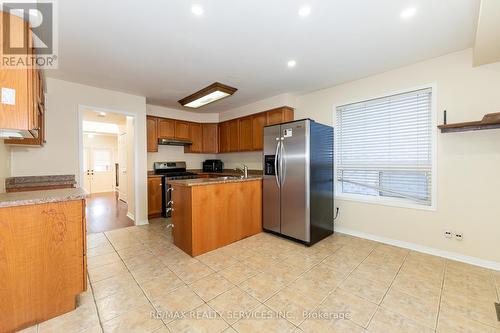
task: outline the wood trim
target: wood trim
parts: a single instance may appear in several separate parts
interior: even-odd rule
[[[226,93],[230,95],[232,95],[239,89],[217,82],[214,83],[186,97],[178,101],[182,106],[184,106],[189,103],[200,98],[209,94],[215,91],[221,91]]]

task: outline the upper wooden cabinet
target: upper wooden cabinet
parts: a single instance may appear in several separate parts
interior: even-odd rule
[[[253,134],[252,117],[250,116],[248,117],[240,118],[239,121],[239,151],[248,151],[252,150],[253,143],[252,138],[253,138]]]
[[[39,105],[41,98],[39,88],[39,72],[37,68],[24,67],[20,66],[4,67],[0,70],[0,86],[2,93],[2,99],[0,103],[0,129],[16,132],[22,135],[26,138],[37,138],[39,133],[41,124],[39,115],[40,111]],[[0,12],[0,36],[9,33],[10,39],[10,45],[16,46],[18,54],[14,55],[4,54],[4,44],[0,44],[0,53],[6,57],[23,59],[33,55],[33,49],[28,45],[32,45],[32,33],[27,22],[17,16],[9,14],[5,12]],[[4,23],[8,18],[10,21],[10,32],[3,31]]]
[[[175,120],[170,119],[158,118],[158,138],[164,138],[166,139],[171,138],[169,139],[175,138]]]
[[[263,112],[265,113],[261,113],[253,115],[252,116],[252,150],[262,150],[263,148],[263,129],[265,125],[266,127],[267,121],[267,113]]]
[[[154,117],[147,116],[147,152],[157,152],[158,150],[158,132],[157,130],[159,126],[158,125],[158,119]]]
[[[187,153],[223,153],[245,151],[259,151],[263,149],[263,130],[265,126],[277,124],[294,120],[294,110],[290,107],[282,107],[259,113],[218,123],[198,123],[148,116],[148,152],[154,152],[158,151],[158,138],[191,140],[193,145],[186,145],[184,151]]]
[[[235,120],[231,120],[228,122],[229,138],[229,152],[235,152],[239,151],[239,120],[237,119],[233,119]]]
[[[205,123],[203,124],[202,125],[202,152],[207,153],[217,153],[219,152],[218,145],[218,124],[209,123]]]
[[[290,121],[294,120],[294,112],[293,108],[287,107],[281,107],[271,110],[267,111],[267,125],[273,125]]]
[[[189,122],[181,121],[177,121],[176,119],[175,124],[175,138],[180,139],[190,139],[189,131],[189,127],[190,123]]]
[[[222,153],[229,152],[230,150],[230,145],[229,126],[229,122],[221,122],[223,123],[219,123],[218,130],[219,148],[219,152]]]
[[[203,152],[203,141],[202,124],[198,123],[189,123],[189,138],[192,142],[192,144],[185,147],[185,152],[190,153],[199,153]]]

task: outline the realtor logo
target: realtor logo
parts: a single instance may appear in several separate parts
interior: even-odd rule
[[[51,69],[57,68],[57,36],[55,14],[55,2],[51,0],[46,1],[20,2],[11,1],[9,2],[0,2],[0,8],[2,12],[2,52],[1,67],[11,67],[20,68],[37,66],[38,68]],[[29,25],[29,29],[23,29],[23,24],[26,28],[26,21]]]

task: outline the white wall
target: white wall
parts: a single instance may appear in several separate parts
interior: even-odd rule
[[[204,123],[219,123],[219,114],[217,113],[189,112],[191,111],[180,110],[159,106],[147,104],[147,114],[149,115],[180,120]]]
[[[349,201],[336,200],[336,206],[340,207],[339,228],[371,236],[415,244],[419,246],[490,261],[484,265],[500,267],[500,252],[498,248],[500,236],[500,177],[500,129],[474,132],[438,134],[437,143],[437,210],[433,211],[399,208]],[[437,122],[442,123],[442,110],[448,110],[448,123],[480,120],[485,113],[500,112],[500,63],[472,68],[472,50],[468,49],[366,78],[295,97],[291,95],[282,95],[222,113],[220,117],[221,121],[250,114],[277,106],[288,105],[295,107],[295,119],[310,118],[322,123],[334,125],[333,114],[334,106],[390,94],[432,83],[437,84]],[[261,169],[262,158],[260,153],[219,154],[229,169],[242,161],[253,168]],[[465,239],[461,241],[445,239],[443,233],[446,229],[463,233]]]
[[[5,178],[7,178],[11,176],[11,157],[10,148],[8,145],[4,145],[3,140],[0,140],[0,193],[4,193],[5,191]]]
[[[146,103],[143,97],[83,85],[51,78],[47,78],[46,106],[47,110],[46,121],[46,145],[42,148],[12,147],[12,174],[16,176],[66,174],[75,174],[79,182],[79,163],[78,110],[80,105],[125,112],[135,115],[137,122],[135,126],[137,138],[136,143],[137,157],[136,164],[137,172],[140,177],[137,182],[136,209],[136,224],[147,223],[147,170],[146,165],[147,161],[146,150]]]

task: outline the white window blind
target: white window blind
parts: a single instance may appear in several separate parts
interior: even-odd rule
[[[413,203],[430,206],[432,201],[432,148],[433,144],[432,127],[432,89],[430,88],[342,106],[336,109],[336,140],[337,144],[336,155],[338,188],[339,194],[347,194],[357,196],[388,197]]]

